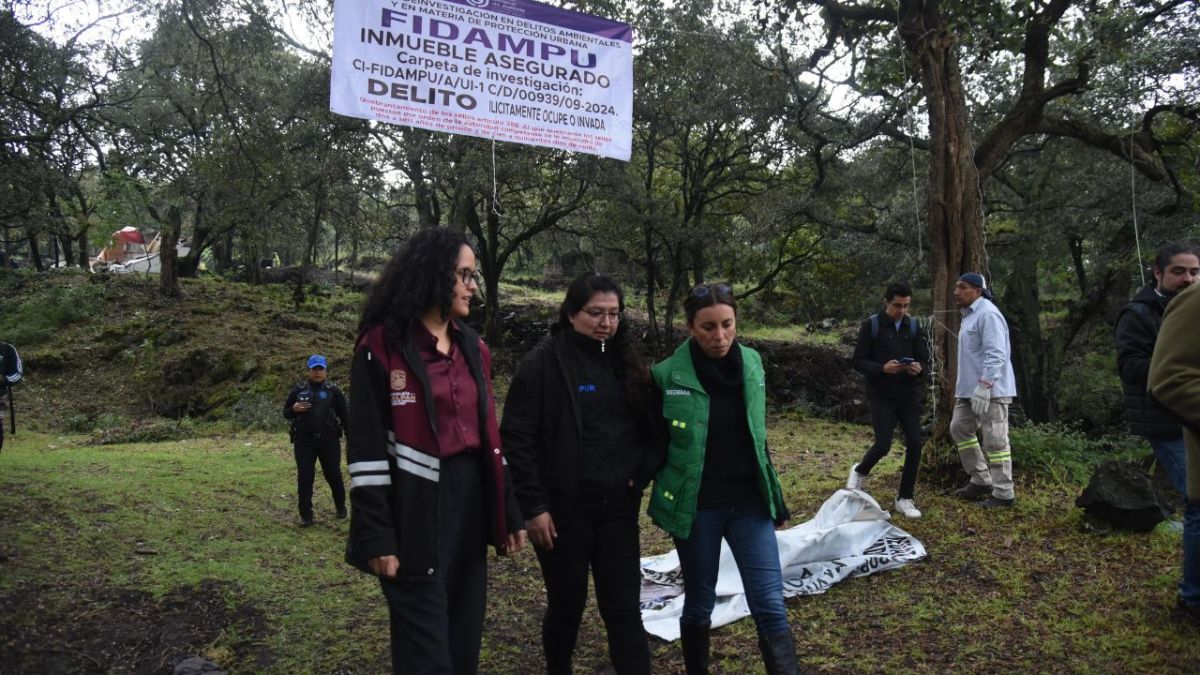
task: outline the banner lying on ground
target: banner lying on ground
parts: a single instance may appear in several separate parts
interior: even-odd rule
[[[527,0],[336,0],[330,106],[338,114],[446,132],[589,153],[628,161],[631,149],[632,93],[632,29],[628,25]]]
[[[925,557],[926,552],[921,541],[890,523],[889,515],[865,492],[841,489],[829,498],[810,521],[776,533],[783,573],[785,597],[820,594],[843,579],[895,568]],[[682,576],[676,550],[666,554],[643,558],[641,562],[643,575],[641,595],[642,620],[646,631],[663,639],[672,641],[680,637],[679,623],[684,599]],[[717,599],[712,616],[712,628],[724,625],[750,615],[737,566],[728,544],[723,541],[716,589]]]

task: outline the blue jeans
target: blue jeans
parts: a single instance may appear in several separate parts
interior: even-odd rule
[[[1158,462],[1163,468],[1171,483],[1183,497],[1187,498],[1187,482],[1186,451],[1184,439],[1182,435],[1176,438],[1154,438],[1148,439]]]
[[[738,566],[749,608],[761,635],[774,635],[790,630],[783,595],[782,575],[774,526],[762,498],[757,497],[744,503],[728,507],[697,509],[689,539],[674,538],[684,582],[685,598],[680,623],[688,625],[709,625],[714,606],[722,537],[728,542]]]
[[[1188,499],[1184,514],[1183,551],[1183,573],[1179,588],[1179,596],[1186,604],[1194,606],[1200,606],[1200,500],[1194,500]]]
[[[1200,605],[1200,501],[1194,502],[1187,496],[1187,469],[1186,448],[1184,437],[1171,439],[1153,438],[1150,443],[1158,461],[1163,467],[1174,486],[1187,501],[1184,513],[1183,554],[1183,572],[1179,587],[1179,596],[1187,605]]]

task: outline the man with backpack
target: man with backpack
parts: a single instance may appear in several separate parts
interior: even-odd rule
[[[921,514],[913,501],[915,484],[923,442],[920,420],[923,398],[920,376],[928,369],[930,358],[927,343],[917,323],[909,314],[912,292],[908,284],[894,283],[886,288],[884,312],[870,316],[860,327],[853,359],[854,368],[865,376],[875,440],[860,462],[851,467],[846,487],[850,489],[862,489],[873,467],[890,451],[895,424],[899,422],[905,438],[906,454],[898,495],[895,504],[897,510],[908,518],[919,518]]]
[[[340,389],[327,381],[327,360],[321,355],[313,355],[307,360],[308,381],[290,392],[283,410],[284,417],[291,421],[291,436],[298,473],[297,482],[299,514],[302,528],[313,525],[313,508],[312,499],[315,474],[315,463],[319,461],[326,481],[330,486],[338,520],[347,518],[345,489],[340,470],[340,438],[348,428],[348,405]]]
[[[0,450],[2,450],[4,441],[4,424],[3,413],[7,407],[10,420],[15,432],[15,413],[11,407],[12,403],[11,390],[12,386],[20,382],[23,376],[23,366],[17,350],[10,344],[6,342],[0,342]]]

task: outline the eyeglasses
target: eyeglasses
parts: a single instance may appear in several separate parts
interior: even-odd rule
[[[581,311],[596,322],[600,324],[606,317],[612,323],[618,323],[622,318],[622,313],[619,311],[606,311],[596,308],[589,308]]]
[[[480,273],[476,270],[468,268],[464,268],[457,271],[456,275],[463,285],[469,288],[473,282],[476,287],[482,287],[482,279]]]
[[[715,283],[711,284],[701,284],[696,286],[691,289],[691,296],[697,298],[703,298],[708,297],[710,293],[718,295],[732,296],[733,292],[731,286],[726,283]]]

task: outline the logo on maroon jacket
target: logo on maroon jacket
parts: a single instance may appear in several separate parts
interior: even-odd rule
[[[407,384],[406,373],[403,369],[396,369],[391,371],[390,376],[390,386],[392,390],[401,390],[405,389]]]

